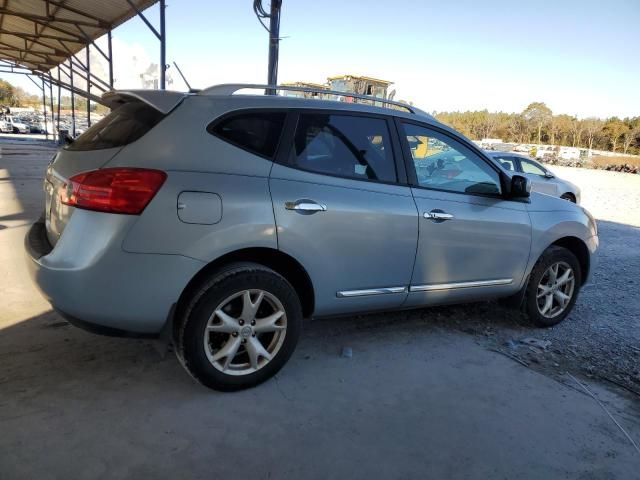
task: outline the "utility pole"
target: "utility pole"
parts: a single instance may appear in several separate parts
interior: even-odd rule
[[[280,16],[282,0],[271,0],[271,4],[269,18],[269,46],[268,69],[268,85],[277,85],[278,62],[279,52],[279,39]],[[275,94],[276,92],[272,90],[271,94]]]
[[[160,89],[165,91],[166,85],[166,36],[165,13],[166,6],[165,0],[160,0],[160,32],[159,36],[160,44]]]

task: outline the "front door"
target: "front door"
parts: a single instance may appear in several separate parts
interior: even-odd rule
[[[400,130],[410,176],[414,185],[413,192],[420,216],[418,252],[411,282],[408,305],[444,303],[486,298],[515,292],[520,288],[529,255],[531,239],[530,221],[524,203],[502,199],[499,172],[469,145],[455,139],[447,133],[431,127],[410,123],[400,123]]]
[[[385,117],[353,115],[329,112],[303,111],[298,116],[294,136],[285,136],[284,163],[275,163],[269,180],[276,222],[279,249],[294,257],[304,266],[311,278],[315,292],[315,315],[322,315],[388,308],[400,306],[406,298],[416,251],[418,232],[418,216],[410,188],[399,184],[394,153],[400,154],[390,134],[391,123]]]

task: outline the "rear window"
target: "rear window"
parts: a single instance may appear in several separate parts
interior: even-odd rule
[[[285,112],[248,112],[235,114],[213,123],[207,128],[208,132],[236,146],[273,160],[281,135],[285,119]]]
[[[129,102],[113,110],[104,118],[90,127],[65,149],[69,150],[82,151],[104,149],[124,146],[131,143],[140,138],[164,118],[163,114],[143,102]]]

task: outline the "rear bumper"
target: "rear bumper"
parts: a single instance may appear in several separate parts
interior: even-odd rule
[[[44,297],[70,322],[96,333],[120,336],[150,337],[160,334],[175,304],[186,285],[203,266],[202,262],[178,255],[140,254],[124,252],[121,247],[123,235],[129,222],[136,220],[130,216],[103,214],[78,210],[53,249],[47,238],[44,224],[41,220],[32,226],[25,237],[28,269],[33,280]],[[91,223],[88,219],[98,216],[102,217],[100,222]]]

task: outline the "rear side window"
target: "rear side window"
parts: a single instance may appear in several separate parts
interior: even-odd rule
[[[378,118],[332,114],[300,114],[291,155],[291,162],[299,168],[313,172],[350,178],[393,182],[397,180],[389,130],[386,120]]]
[[[131,143],[140,138],[164,118],[163,114],[143,102],[130,102],[116,108],[101,120],[93,125],[82,134],[72,143],[65,148],[69,150],[81,151],[105,149],[124,146]]]
[[[505,156],[503,157],[494,157],[500,164],[504,168],[509,171],[515,171],[517,170],[516,166],[516,162],[514,158],[512,157]]]
[[[285,112],[249,112],[235,114],[225,118],[221,121],[210,124],[208,128],[208,132],[236,146],[258,155],[273,159],[281,136],[285,119]]]

